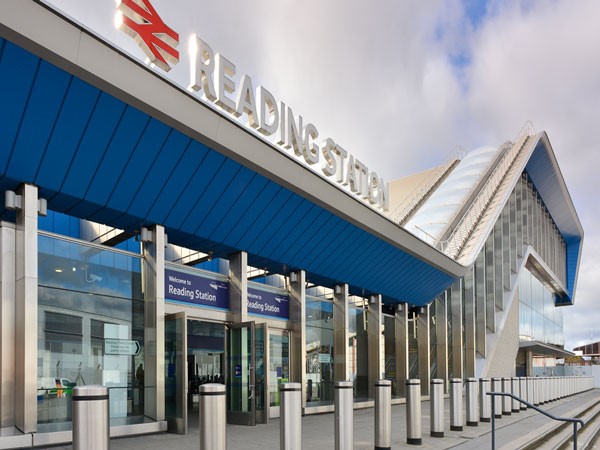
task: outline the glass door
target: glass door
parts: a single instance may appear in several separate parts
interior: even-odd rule
[[[269,343],[268,347],[269,357],[268,380],[269,392],[269,418],[276,418],[280,416],[280,403],[279,384],[289,382],[290,367],[289,350],[289,332],[285,330],[275,330],[271,329],[269,332]]]
[[[174,314],[165,315],[165,412],[169,432],[180,434],[187,434],[187,323],[185,311]]]
[[[255,390],[256,366],[255,351],[256,339],[254,322],[244,322],[237,324],[232,324],[227,326],[227,414],[227,423],[254,426],[256,422],[256,394]]]

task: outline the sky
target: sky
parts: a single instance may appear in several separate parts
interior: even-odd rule
[[[319,133],[330,137],[388,181],[438,165],[456,154],[458,148],[469,151],[484,145],[499,145],[514,138],[527,120],[532,122],[536,130],[547,132],[585,232],[584,244],[574,307],[564,308],[566,348],[600,340],[600,308],[595,304],[594,282],[600,275],[600,205],[595,195],[600,192],[598,144],[600,140],[600,3],[596,0],[401,0],[350,1],[346,0],[218,0],[152,0],[163,19],[199,34],[212,48],[236,63],[238,72],[250,74],[254,83],[263,85],[320,129]],[[71,3],[96,5],[100,1],[115,4],[113,0],[48,0],[66,8]],[[97,8],[86,8],[90,15],[97,15]]]

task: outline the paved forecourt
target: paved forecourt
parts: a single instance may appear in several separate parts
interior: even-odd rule
[[[404,404],[392,406],[392,449],[413,449],[417,448],[473,450],[491,447],[491,424],[482,422],[476,427],[464,427],[462,431],[450,431],[448,398],[446,399],[445,412],[445,436],[441,438],[429,437],[429,401],[424,401],[422,407],[422,428],[423,444],[419,446],[406,445],[406,409]],[[279,419],[272,419],[268,424],[251,427],[227,425],[227,450],[279,450]],[[162,450],[166,448],[181,450],[199,449],[198,427],[194,427],[184,436],[166,433],[115,439],[111,440],[111,450]],[[496,420],[497,438],[498,449],[520,438],[526,438],[539,429],[541,433],[551,420],[532,410],[526,410]],[[334,449],[334,413],[302,417],[302,439],[303,449]],[[373,408],[354,411],[354,450],[372,450],[374,443],[373,431],[374,425]],[[564,416],[585,404],[595,401],[600,401],[600,389],[596,389],[564,399],[558,400],[541,407],[555,415]],[[72,445],[47,448],[55,450],[72,450]]]

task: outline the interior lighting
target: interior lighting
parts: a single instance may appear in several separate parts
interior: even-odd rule
[[[57,273],[61,273],[63,272],[62,268],[55,268],[54,272],[55,271]]]

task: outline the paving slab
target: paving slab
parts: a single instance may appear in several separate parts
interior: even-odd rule
[[[440,449],[479,450],[491,447],[491,423],[481,423],[476,427],[464,427],[462,431],[450,431],[448,399],[446,400],[445,433],[444,438],[434,438],[429,436],[429,401],[424,401],[422,405],[422,430],[423,442],[422,446],[406,445],[406,408],[404,404],[392,406],[392,449]],[[199,428],[191,428],[188,434],[184,436],[165,433],[115,439],[111,439],[111,450],[190,450],[199,448]],[[279,448],[279,419],[272,419],[268,424],[251,427],[232,425],[227,425],[228,450],[275,450]],[[497,440],[497,448],[508,446],[517,438],[525,435],[536,429],[541,429],[551,420],[532,410],[526,410],[496,420]],[[325,414],[304,416],[302,420],[302,436],[303,448],[309,450],[334,450],[334,413]],[[372,450],[374,439],[373,431],[374,423],[373,408],[354,410],[354,450]],[[596,399],[600,402],[600,388],[559,400],[541,406],[553,414],[560,416]],[[62,446],[46,447],[47,450],[72,450],[71,444]]]

